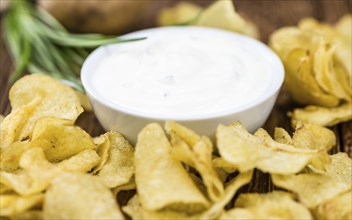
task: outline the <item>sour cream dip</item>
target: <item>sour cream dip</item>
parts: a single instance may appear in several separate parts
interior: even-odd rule
[[[92,71],[91,81],[95,91],[107,101],[130,111],[142,112],[153,115],[158,115],[166,118],[189,117],[223,112],[245,106],[267,92],[273,78],[272,66],[265,54],[253,47],[258,45],[247,44],[233,39],[233,34],[225,31],[203,28],[191,28],[185,33],[185,27],[173,28],[159,28],[136,32],[125,36],[126,38],[147,37],[147,39],[133,42],[118,44],[100,48],[104,53],[104,59],[100,59]]]
[[[238,34],[218,29],[187,26],[189,27],[165,27],[142,30],[122,36],[126,38],[133,38],[148,37],[144,40],[119,44],[102,46],[93,51],[84,62],[81,72],[81,80],[97,118],[106,131],[114,130],[125,136],[132,144],[136,143],[138,134],[143,127],[150,123],[158,123],[162,126],[166,120],[174,120],[194,130],[199,134],[214,137],[214,132],[219,124],[228,124],[235,121],[239,121],[251,132],[262,126],[272,110],[284,78],[284,68],[279,58],[272,50],[262,43],[254,39]]]

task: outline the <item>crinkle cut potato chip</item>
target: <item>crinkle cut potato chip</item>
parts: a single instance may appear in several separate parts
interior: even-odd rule
[[[352,219],[352,191],[348,191],[335,197],[332,199],[322,204],[321,204],[313,210],[313,213],[316,218],[319,219],[339,220]]]
[[[281,144],[272,140],[269,144],[255,136],[251,135],[239,122],[228,125],[230,126],[219,125],[216,132],[217,144],[221,157],[235,168],[241,172],[244,172],[256,168],[264,172],[280,174],[292,174],[300,171],[317,155],[317,151],[301,149],[297,149],[292,146]]]
[[[162,9],[158,16],[158,24],[164,26],[171,25],[184,24],[189,25],[210,27],[219,28],[227,30],[244,34],[250,36],[254,38],[259,38],[259,32],[257,27],[253,23],[242,18],[235,10],[235,8],[231,0],[219,0],[214,2],[214,3],[203,9],[197,5],[186,2],[181,2],[173,6],[175,7]]]
[[[346,183],[326,174],[310,173],[302,173],[295,175],[279,175],[271,174],[271,177],[274,184],[279,187],[293,192],[297,194],[300,202],[307,206],[309,208],[313,209],[319,205],[324,203],[332,199],[340,194],[351,190],[351,184]]]
[[[10,194],[0,195],[0,211],[1,209],[0,215],[3,216],[10,216],[19,214],[24,212],[34,207],[42,204],[44,196],[44,194],[40,193],[38,194],[37,194],[26,196],[14,195],[16,194]]]
[[[209,206],[209,203],[198,189],[180,162],[173,158],[171,154],[171,146],[165,134],[160,125],[154,123],[148,125],[142,129],[138,136],[135,152],[135,176],[137,189],[142,206],[147,209],[154,211],[166,208],[171,210],[189,212],[190,214],[202,211]]]
[[[13,111],[21,107],[26,105],[38,97],[42,99],[40,103],[35,109],[24,126],[18,139],[22,139],[28,137],[30,135],[34,125],[37,120],[44,117],[54,117],[69,120],[73,124],[77,118],[83,111],[78,98],[73,89],[55,80],[49,76],[42,74],[30,74],[32,75],[27,75],[18,80],[11,88],[9,94],[9,98]]]
[[[235,209],[239,208],[243,208],[248,210],[254,216],[256,216],[251,219],[295,219],[299,220],[304,219],[313,219],[310,212],[304,205],[300,204],[294,200],[294,196],[292,194],[282,191],[274,191],[265,194],[251,193],[241,194],[237,199],[235,203]]]
[[[99,177],[78,173],[66,173],[54,179],[50,187],[45,194],[43,209],[43,214],[45,219],[124,219],[124,218],[112,193],[104,184]]]
[[[123,136],[116,132],[110,132],[106,134],[106,135],[109,140],[110,147],[108,153],[108,158],[106,162],[97,174],[102,180],[109,188],[114,188],[128,183],[132,177],[134,173],[134,149]]]
[[[43,148],[47,159],[51,162],[57,162],[68,158],[86,149],[95,149],[96,147],[91,136],[82,129],[80,127],[69,125],[70,122],[67,120],[55,118],[42,118],[36,122],[33,132],[32,140],[36,145]]]
[[[333,126],[341,122],[343,122],[348,121],[352,119],[352,103],[348,103],[332,108],[328,108],[316,106],[308,106],[303,109],[295,109],[290,115],[292,118],[292,122],[293,128],[299,121],[304,122],[313,123],[322,126]]]

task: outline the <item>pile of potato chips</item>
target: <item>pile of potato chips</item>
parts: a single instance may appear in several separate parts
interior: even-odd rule
[[[332,126],[341,122],[352,120],[352,15],[346,15],[339,20],[334,26],[318,22],[312,18],[307,18],[300,21],[297,27],[285,27],[278,30],[273,33],[270,38],[270,45],[280,57],[284,64],[286,73],[285,82],[292,95],[292,98],[298,103],[309,106],[303,109],[295,109],[292,114],[292,123],[296,124],[297,121],[301,121],[315,123],[324,126]]]
[[[219,0],[204,9],[197,5],[189,2],[180,2],[174,6],[170,8],[166,8],[161,10],[158,17],[158,24],[162,26],[177,25],[189,25],[209,27],[219,28],[227,30],[244,34],[250,36],[254,38],[259,38],[259,32],[256,26],[251,22],[243,18],[236,12],[232,0]]]
[[[164,129],[158,124],[149,124],[139,133],[137,143],[134,148],[117,132],[109,132],[94,138],[74,124],[82,109],[79,99],[73,90],[45,75],[34,74],[24,77],[15,83],[10,92],[10,101],[13,108],[11,113],[1,121],[0,161],[0,218],[19,219],[124,219],[128,216],[134,219],[320,219],[351,219],[352,160],[344,152],[329,156],[327,152],[336,142],[334,133],[328,129],[314,124],[298,123],[293,137],[281,128],[277,128],[273,139],[264,129],[259,129],[252,135],[238,122],[228,125],[219,125],[216,131],[216,146],[208,137],[202,136],[183,126],[171,121],[165,122]],[[251,182],[254,168],[270,174],[273,182],[280,189],[265,194],[249,193],[237,193],[241,187]],[[136,188],[137,193],[129,200],[126,206],[120,207],[116,198],[118,192]],[[233,201],[235,196],[234,207],[229,210],[224,207]]]

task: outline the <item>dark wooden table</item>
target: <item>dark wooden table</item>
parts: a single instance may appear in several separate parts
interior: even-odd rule
[[[259,28],[261,35],[261,40],[266,43],[270,34],[276,29],[284,26],[297,25],[298,21],[305,17],[313,17],[321,21],[332,23],[336,22],[344,14],[351,13],[352,0],[255,0],[234,0],[235,5],[238,12],[250,18]],[[273,110],[264,127],[272,134],[275,127],[282,127],[288,130],[292,131],[287,112],[298,106],[290,100],[290,96],[284,86],[281,90],[279,97]],[[8,95],[9,87],[7,80],[13,66],[4,45],[3,40],[0,43],[0,92],[1,96],[0,105],[0,114],[6,115],[10,112],[11,108],[8,101]],[[337,137],[337,141],[336,145],[331,151],[332,154],[340,151],[348,153],[352,158],[352,121],[343,123],[331,128],[335,133]],[[248,186],[241,189],[242,192],[265,192],[273,190],[273,186],[268,175],[260,172],[256,171],[253,181]],[[93,136],[99,135],[104,132],[101,126],[96,119],[93,113],[84,113],[79,117],[78,124]],[[150,27],[155,25],[155,18],[157,9],[150,12],[150,20],[144,22],[141,27]],[[119,195],[119,200],[122,205],[127,202],[127,197],[130,197],[131,193]],[[163,0],[158,7],[171,4],[173,0]],[[194,1],[201,5],[207,5],[210,1]]]

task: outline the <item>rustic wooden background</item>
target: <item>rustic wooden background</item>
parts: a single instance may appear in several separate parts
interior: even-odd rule
[[[261,35],[261,40],[266,43],[270,34],[276,29],[283,26],[296,25],[301,18],[308,17],[313,17],[321,21],[332,23],[336,22],[341,16],[351,12],[352,0],[234,0],[236,10],[240,13],[251,19],[259,28]],[[276,104],[271,114],[264,127],[272,134],[275,127],[282,127],[291,131],[289,119],[287,116],[287,112],[292,110],[297,105],[291,101],[289,94],[283,86]],[[0,99],[0,114],[7,115],[11,109],[8,100],[8,94],[9,86],[7,83],[8,76],[13,68],[11,61],[6,51],[3,41],[1,39],[0,44]],[[352,158],[352,122],[350,121],[331,128],[335,133],[337,137],[337,144],[331,151],[332,154],[340,151],[348,153]],[[266,192],[272,190],[273,186],[268,175],[257,171],[251,184],[241,189],[242,192]],[[92,135],[95,136],[104,132],[93,113],[83,113],[77,123]],[[164,6],[174,4],[176,0],[159,0],[156,8],[149,11],[149,19],[142,22],[139,27],[133,28],[142,28],[155,26],[155,19],[158,9]],[[127,202],[127,198],[131,196],[131,193],[119,195],[119,200],[122,205]],[[200,5],[206,6],[210,1],[193,1]]]

